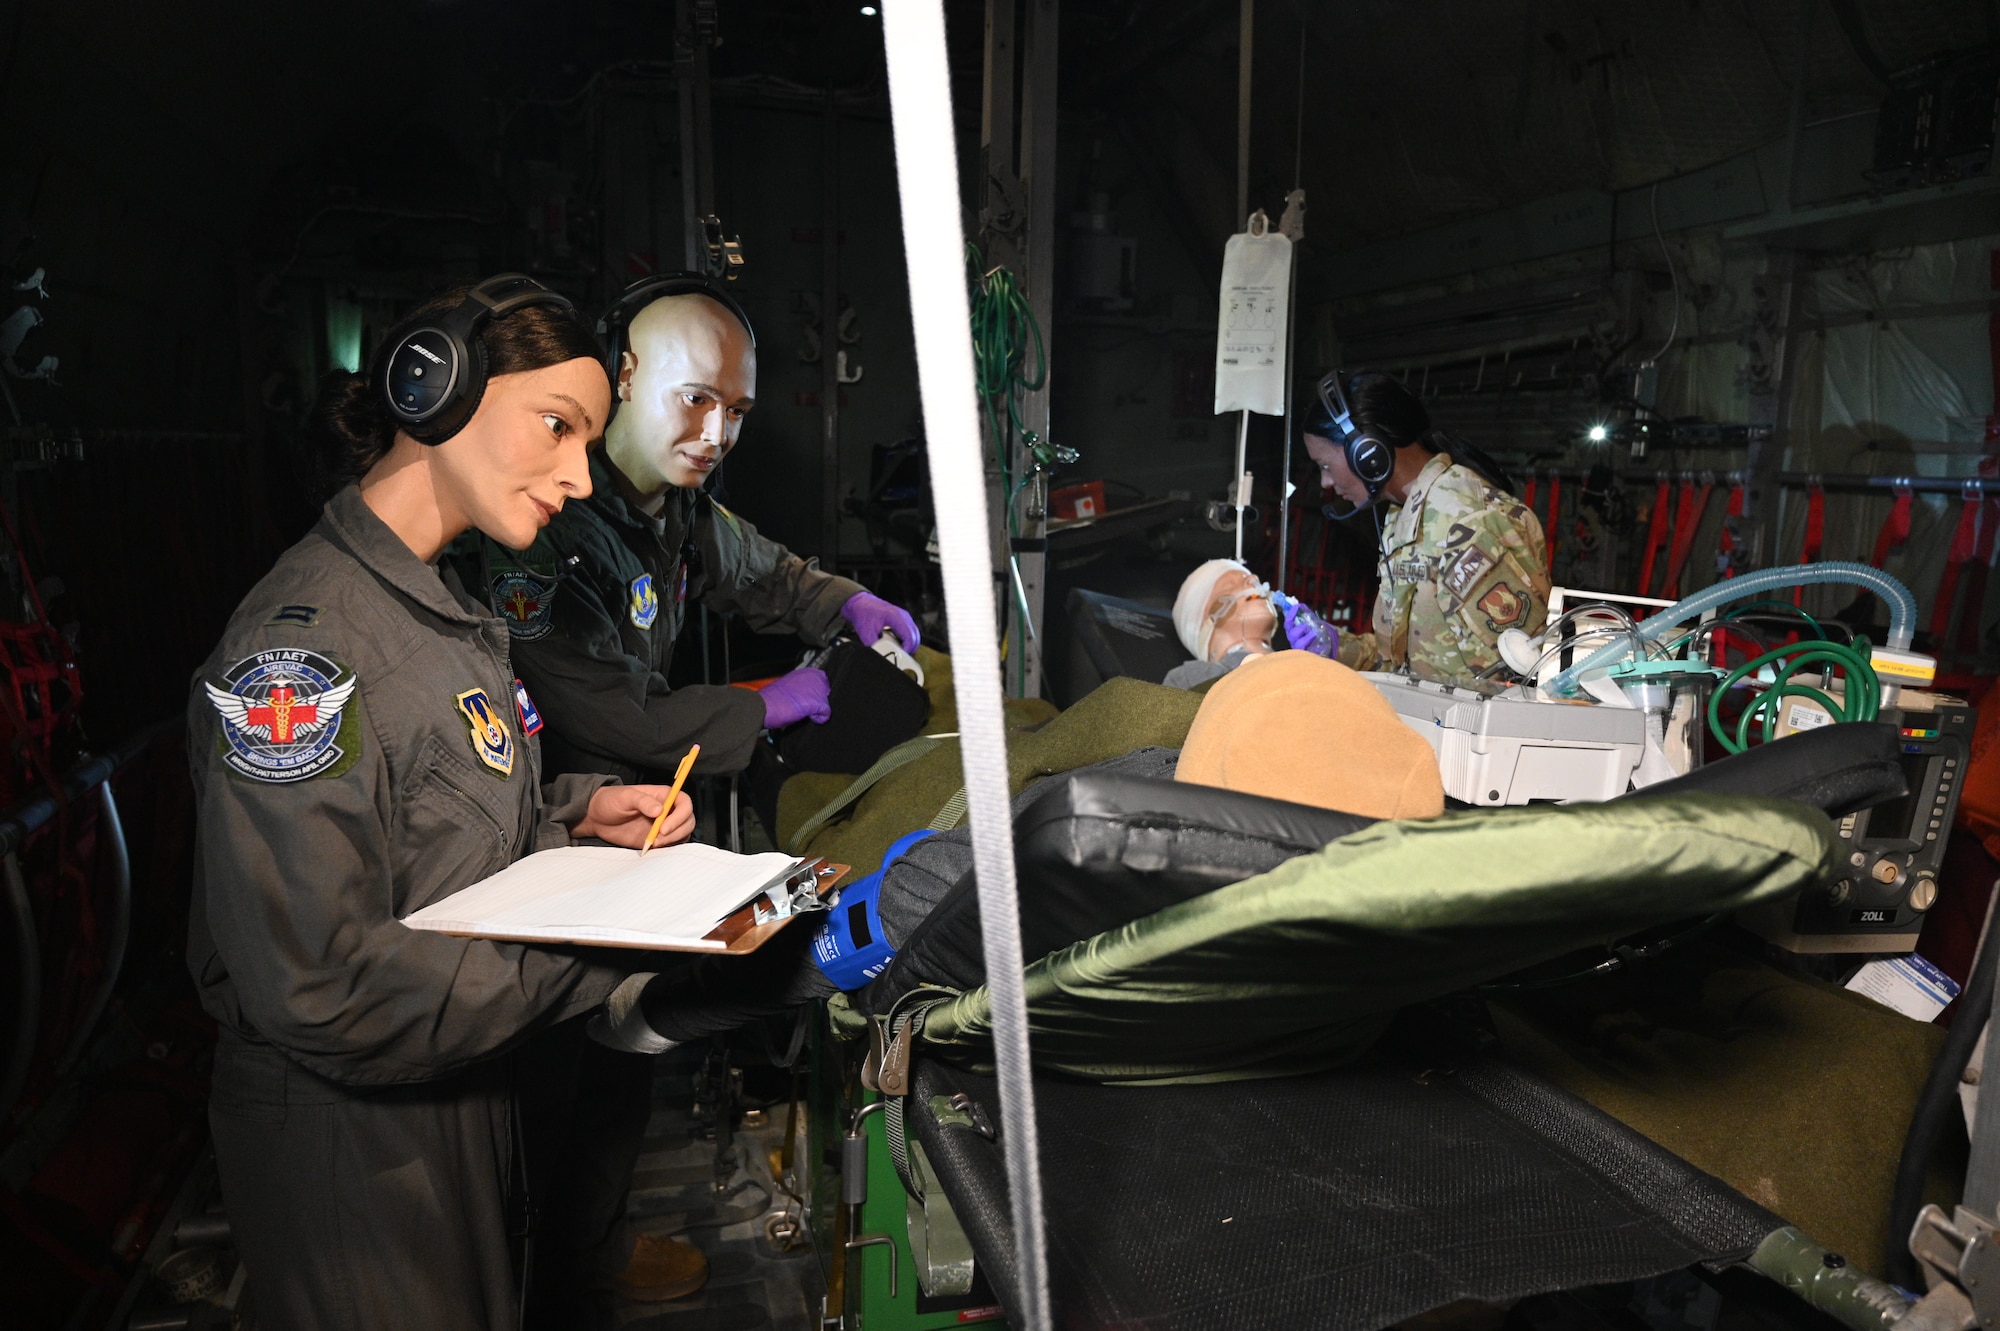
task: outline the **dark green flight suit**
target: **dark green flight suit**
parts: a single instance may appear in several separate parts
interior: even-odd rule
[[[696,773],[742,771],[763,727],[763,704],[755,693],[722,685],[668,689],[667,671],[691,604],[739,615],[757,632],[795,634],[817,645],[831,640],[844,625],[839,608],[864,588],[791,553],[700,491],[670,490],[660,517],[651,517],[625,499],[622,483],[601,451],[592,451],[592,496],[566,504],[527,552],[514,553],[481,536],[459,542],[453,559],[468,587],[476,585],[513,634],[513,660],[547,723],[547,760],[551,771],[602,771],[633,779],[673,772],[693,742],[703,745]]]
[[[517,1308],[504,1205],[512,1154],[511,1049],[533,1031],[594,1008],[627,972],[621,952],[579,954],[409,930],[398,919],[539,849],[563,845],[604,777],[562,776],[543,787],[537,743],[523,732],[505,626],[416,557],[349,487],[243,601],[193,685],[188,724],[199,838],[188,957],[204,1005],[221,1026],[210,1112],[226,1202],[256,1293],[261,1325],[273,1328],[514,1328]]]

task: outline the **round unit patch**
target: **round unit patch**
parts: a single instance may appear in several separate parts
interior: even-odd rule
[[[491,580],[491,602],[495,611],[505,622],[512,638],[523,641],[538,640],[552,631],[552,608],[556,588],[554,582],[544,582],[516,568],[498,573]]]
[[[359,754],[359,730],[342,722],[358,685],[358,677],[329,657],[295,648],[255,653],[222,672],[222,686],[204,680],[206,694],[222,721],[223,761],[241,775],[261,781],[283,783],[320,775]]]

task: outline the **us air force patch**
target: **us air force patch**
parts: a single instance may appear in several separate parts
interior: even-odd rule
[[[639,629],[650,629],[658,614],[659,605],[651,574],[642,574],[629,585],[629,615],[631,623]]]
[[[360,754],[360,729],[349,710],[359,679],[330,657],[302,650],[278,648],[242,659],[222,672],[220,685],[204,680],[205,691],[222,722],[222,760],[238,774],[261,782],[286,783],[346,770]]]
[[[490,599],[495,611],[505,622],[512,639],[523,641],[534,641],[547,635],[552,629],[552,614],[556,583],[552,580],[543,581],[520,569],[507,569],[495,574],[491,582]]]
[[[503,777],[511,775],[514,763],[514,748],[511,734],[506,727],[499,711],[483,688],[473,688],[457,695],[455,701],[469,725],[471,742],[475,752],[483,763]]]

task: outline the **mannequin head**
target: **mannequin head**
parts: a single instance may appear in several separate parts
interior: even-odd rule
[[[1184,646],[1196,659],[1213,662],[1239,647],[1254,653],[1267,653],[1278,621],[1266,587],[1244,566],[1235,560],[1217,559],[1201,564],[1185,579],[1175,601],[1173,616],[1176,630]]]
[[[368,374],[338,374],[328,380],[315,413],[315,427],[341,450],[341,470],[359,480],[365,500],[426,561],[464,530],[475,528],[510,548],[525,549],[567,500],[590,495],[587,448],[601,433],[610,408],[610,390],[593,336],[566,309],[534,304],[495,319],[477,334],[486,351],[489,378],[474,414],[462,429],[438,445],[423,444],[397,427]],[[455,308],[463,291],[447,294],[417,311]]]
[[[757,361],[749,333],[725,305],[699,293],[665,296],[642,309],[629,324],[615,386],[619,411],[606,433],[606,457],[643,500],[656,500],[670,487],[692,489],[704,483],[736,443],[745,415],[754,403]]]

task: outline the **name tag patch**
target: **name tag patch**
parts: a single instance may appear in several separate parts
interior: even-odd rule
[[[518,716],[523,736],[530,737],[538,733],[544,724],[523,682],[517,677],[513,682]]]

